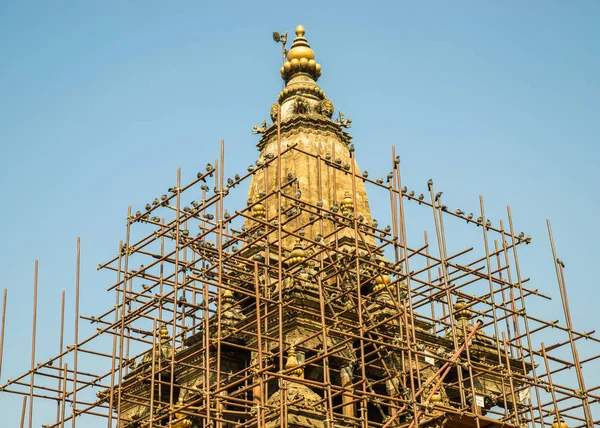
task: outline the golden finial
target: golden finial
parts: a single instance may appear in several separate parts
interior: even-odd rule
[[[166,325],[163,324],[160,329],[160,338],[164,340],[168,340],[170,338],[169,336],[169,332],[166,326]]]
[[[180,413],[175,413],[175,417],[178,421],[179,422],[175,422],[171,425],[172,427],[173,428],[190,428],[193,424],[193,423],[189,418],[187,415]],[[177,406],[183,406],[184,404],[183,398],[181,395],[177,403]]]
[[[389,285],[391,282],[391,277],[387,274],[381,274],[376,277],[374,281],[375,284],[373,288],[373,292],[376,293],[386,288],[386,285]],[[383,268],[385,265],[382,261],[381,263],[380,261],[379,266]]]
[[[454,310],[454,315],[457,321],[464,320],[468,320],[473,317],[473,312],[467,307],[468,305],[465,299],[461,295],[457,300],[453,308]]]
[[[290,376],[301,377],[303,372],[303,368],[297,368],[299,364],[296,356],[295,347],[292,345],[288,350],[288,356],[285,367],[286,370],[290,370],[296,368],[298,369],[290,371]]]
[[[301,239],[297,239],[293,249],[290,255],[290,263],[294,264],[297,263],[303,263],[306,259],[306,253],[304,249],[300,240]]]
[[[375,279],[375,284],[373,288],[373,292],[377,293],[378,292],[385,289],[386,285],[390,285],[391,280],[390,276],[386,274],[382,274],[384,275],[378,275]]]
[[[559,416],[555,416],[553,423],[551,426],[553,428],[568,428],[568,425],[564,422],[563,418]]]
[[[347,214],[352,213],[353,209],[354,209],[353,200],[351,196],[350,191],[346,190],[345,195],[340,204],[340,208],[343,214]]]
[[[258,202],[252,207],[251,212],[252,217],[258,219],[264,219],[266,210],[264,205],[262,203]],[[259,199],[259,196],[257,196],[256,199]]]
[[[305,37],[305,28],[301,25],[296,26],[296,37],[289,51],[287,51],[287,58],[280,70],[283,78],[286,82],[290,80],[292,76],[298,73],[304,73],[310,75],[316,82],[321,74],[321,65],[316,63],[314,51],[310,47]]]
[[[228,305],[230,306],[234,304],[235,300],[233,292],[229,289],[225,289],[222,293],[222,301],[224,305]]]
[[[225,289],[224,291],[223,289],[222,297],[233,297],[233,292],[229,289]]]

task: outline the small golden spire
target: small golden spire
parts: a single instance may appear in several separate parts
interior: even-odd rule
[[[303,263],[306,259],[306,253],[304,249],[300,240],[301,239],[297,239],[293,249],[290,255],[290,263],[294,264],[297,263]]]
[[[454,310],[454,315],[457,321],[468,320],[472,318],[473,312],[467,307],[468,305],[465,299],[461,295],[457,300],[453,308]]]
[[[340,204],[340,208],[343,214],[349,214],[353,212],[354,208],[353,200],[352,198],[349,190],[345,190],[345,195]]]
[[[258,219],[264,219],[266,211],[265,207],[262,203],[258,202],[252,207],[251,212],[252,217]],[[259,196],[256,196],[255,199],[259,200]]]
[[[553,428],[568,428],[568,425],[564,422],[563,418],[559,416],[555,416],[554,420],[551,426]]]
[[[321,65],[316,63],[314,51],[310,47],[305,37],[305,28],[301,25],[296,26],[296,37],[290,49],[287,53],[287,61],[285,61],[280,71],[283,79],[287,82],[291,79],[292,76],[298,73],[304,73],[310,75],[316,82],[321,74]]]
[[[296,368],[298,369],[290,371],[290,376],[301,377],[303,373],[303,368],[297,368],[299,364],[296,355],[295,348],[292,344],[288,351],[288,356],[285,367],[286,370],[290,370]]]
[[[233,292],[229,289],[224,289],[222,293],[222,300],[223,304],[229,304],[230,306],[234,304],[235,302],[235,300]]]
[[[384,273],[382,274],[377,276],[374,281],[373,292],[376,293],[385,289],[387,284],[388,286],[391,282],[391,278],[388,274]],[[380,262],[379,265],[382,269],[386,265],[382,262]]]
[[[169,332],[166,326],[166,325],[163,324],[160,329],[160,338],[163,340],[167,340],[171,337],[169,337]]]

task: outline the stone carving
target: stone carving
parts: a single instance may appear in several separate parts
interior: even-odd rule
[[[264,134],[268,128],[268,126],[266,120],[263,120],[259,128],[259,125],[254,125],[252,132],[252,134]]]
[[[352,119],[348,117],[349,118],[345,118],[344,114],[342,112],[338,112],[338,118],[336,122],[340,127],[349,128],[351,127]]]
[[[297,96],[294,101],[293,108],[294,113],[299,114],[307,114],[309,111],[309,105],[305,99],[301,96]]]
[[[271,107],[270,112],[270,116],[272,120],[272,121],[274,124],[277,120],[278,115],[279,105],[278,103],[274,103]]]
[[[327,117],[331,119],[333,115],[334,111],[334,106],[332,102],[328,99],[324,99],[326,100],[321,101],[320,105],[321,113],[322,114]]]

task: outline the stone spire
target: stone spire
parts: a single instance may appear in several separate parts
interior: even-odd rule
[[[321,66],[316,61],[314,52],[306,40],[304,27],[297,26],[296,36],[280,71],[286,85],[271,108],[270,114],[273,124],[254,129],[262,137],[258,144],[260,155],[257,165],[267,165],[254,171],[248,194],[248,203],[257,203],[258,209],[251,210],[251,215],[255,220],[248,220],[246,225],[251,227],[262,222],[273,222],[277,217],[277,196],[268,196],[278,188],[277,155],[281,150],[282,213],[286,211],[286,219],[294,218],[286,224],[286,230],[305,233],[307,238],[313,239],[318,235],[323,235],[325,243],[344,239],[350,244],[355,241],[354,228],[349,227],[334,234],[334,223],[328,220],[319,221],[320,215],[359,218],[366,224],[371,225],[371,216],[365,188],[358,166],[351,155],[351,136],[343,129],[349,127],[351,122],[340,113],[339,120],[333,121],[334,105],[316,83],[321,74]],[[282,244],[290,252],[296,244],[296,239],[291,237],[283,240]],[[278,148],[277,121],[280,122],[280,148]],[[276,241],[276,234],[270,234],[270,242]],[[372,243],[370,238],[358,239],[362,242]]]

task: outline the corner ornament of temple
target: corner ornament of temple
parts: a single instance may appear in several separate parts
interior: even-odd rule
[[[345,118],[344,114],[342,112],[338,112],[338,118],[336,122],[340,127],[349,128],[351,127],[352,119],[348,117],[349,118]]]
[[[264,134],[267,130],[269,127],[269,126],[266,121],[267,120],[263,120],[263,121],[260,125],[260,127],[258,124],[253,126],[252,134]]]
[[[321,114],[331,119],[333,115],[334,111],[334,106],[332,102],[328,99],[325,99],[321,101],[320,106]]]
[[[274,124],[277,120],[279,112],[279,105],[278,103],[274,103],[271,107],[270,112],[270,116],[272,120],[272,121]]]

